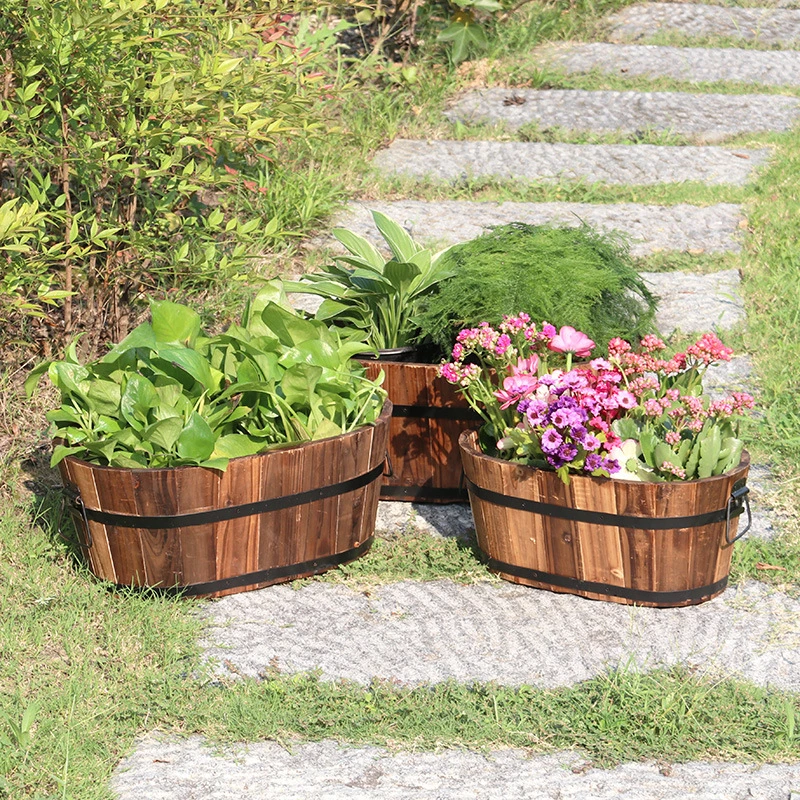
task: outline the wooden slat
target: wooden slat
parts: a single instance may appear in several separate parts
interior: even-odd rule
[[[118,583],[125,585],[136,586],[146,585],[147,575],[138,529],[110,526],[105,526]],[[112,510],[118,513],[137,515],[136,493],[137,487],[132,470],[116,470],[106,469],[95,471],[94,476],[99,506],[103,510]]]
[[[83,548],[83,552],[87,554],[92,572],[100,578],[116,583],[117,577],[105,527],[97,523],[89,523],[89,531],[87,532],[83,521],[76,518],[76,523]],[[91,465],[77,459],[66,459],[59,463],[59,470],[65,486],[78,492],[85,503],[94,508],[100,507],[94,480],[94,471]],[[92,546],[88,547],[90,535]]]

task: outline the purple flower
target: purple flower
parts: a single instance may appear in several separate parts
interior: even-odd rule
[[[562,408],[557,408],[550,416],[550,420],[553,425],[560,428],[564,428],[571,424],[573,414],[568,409]]]
[[[541,445],[542,451],[546,454],[554,454],[559,448],[563,442],[562,436],[553,428],[549,428],[543,435],[541,441]]]
[[[613,474],[621,470],[621,468],[619,463],[616,459],[608,458],[603,460],[603,468],[607,470],[609,474]]]
[[[582,424],[577,424],[572,426],[570,433],[572,438],[577,441],[583,443],[586,447],[584,440],[587,434],[587,428]],[[591,447],[586,449],[592,449]]]
[[[518,408],[519,411],[526,414],[528,421],[531,426],[538,426],[544,423],[547,410],[547,405],[543,401],[537,400],[527,400],[522,402]],[[523,412],[522,403],[527,403]]]
[[[602,468],[602,462],[603,460],[599,454],[595,453],[590,453],[586,456],[584,469],[588,472],[592,472],[598,469]]]
[[[566,462],[572,461],[576,457],[578,450],[574,444],[566,442],[559,448],[558,455]]]
[[[591,434],[589,434],[583,439],[582,444],[584,448],[588,451],[594,451],[600,448],[601,443],[597,437]]]

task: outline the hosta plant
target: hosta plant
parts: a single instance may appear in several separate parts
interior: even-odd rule
[[[373,210],[372,215],[376,226],[392,255],[387,259],[367,240],[351,231],[341,228],[334,229],[333,234],[348,252],[322,268],[319,272],[306,274],[299,280],[285,283],[286,291],[318,295],[324,298],[315,318],[337,325],[357,328],[364,331],[368,345],[377,350],[402,347],[416,344],[419,338],[417,316],[421,300],[441,282],[452,275],[452,270],[443,267],[440,255],[418,245],[400,225],[379,212]]]
[[[230,458],[255,454],[278,446],[335,436],[376,420],[386,395],[350,357],[365,346],[363,341],[351,339],[318,321],[303,319],[287,306],[280,287],[269,283],[246,308],[241,321],[215,337],[202,333],[199,315],[190,308],[167,301],[151,302],[151,322],[138,326],[106,355],[87,364],[80,363],[74,341],[63,360],[42,363],[32,371],[25,385],[30,394],[44,372],[61,393],[61,406],[47,414],[56,444],[52,465],[71,455],[105,466],[144,468],[196,465],[224,470]]]
[[[459,332],[450,362],[441,364],[440,373],[456,386],[485,421],[479,438],[482,449],[489,454],[527,465],[555,470],[566,483],[572,473],[650,481],[689,480],[723,474],[738,465],[744,445],[738,434],[740,416],[753,407],[753,398],[743,393],[713,400],[703,393],[702,378],[709,365],[730,359],[732,352],[713,334],[706,334],[685,351],[663,359],[664,342],[652,335],[644,336],[638,351],[622,339],[611,339],[607,356],[572,366],[572,357],[590,358],[596,343],[570,326],[534,325],[526,313],[505,318],[496,329],[487,323]]]

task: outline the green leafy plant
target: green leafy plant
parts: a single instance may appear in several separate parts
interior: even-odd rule
[[[652,330],[656,301],[635,268],[624,242],[614,235],[599,232],[584,224],[576,228],[515,223],[498,227],[477,238],[450,248],[441,258],[442,267],[454,276],[441,283],[424,300],[416,319],[423,337],[430,339],[446,355],[460,330],[483,321],[498,325],[509,309],[521,309],[534,318],[544,319],[556,326],[570,325],[584,332],[602,348],[615,336],[634,341]]]
[[[51,288],[48,267],[49,260],[63,255],[65,249],[57,242],[43,251],[36,244],[46,220],[47,215],[40,210],[37,202],[23,202],[17,197],[0,204],[0,321],[11,324],[17,312],[33,316],[43,316],[45,306],[54,305],[67,296],[65,291]]]
[[[43,302],[63,301],[63,318],[49,329],[68,331],[100,322],[116,339],[128,332],[124,304],[159,285],[180,281],[189,290],[246,271],[250,254],[260,243],[284,236],[278,220],[253,212],[240,198],[262,196],[258,179],[264,159],[273,159],[290,134],[310,139],[322,130],[321,111],[325,104],[325,39],[316,46],[298,46],[289,25],[295,3],[265,2],[257,14],[249,3],[207,0],[7,0],[0,15],[0,167],[3,177],[0,199],[20,198],[16,211],[35,204],[39,215],[24,244],[36,261],[35,280],[20,278],[15,262],[0,263],[0,301],[21,298],[39,311]]]
[[[23,713],[19,722],[17,722],[9,716],[6,716],[5,721],[11,735],[0,734],[0,745],[7,747],[14,747],[20,750],[27,750],[31,743],[33,723],[40,708],[40,704],[34,702],[28,705]]]
[[[422,299],[453,274],[451,269],[444,266],[441,253],[435,254],[415,243],[401,226],[380,212],[372,211],[373,218],[392,255],[388,260],[366,239],[346,229],[334,229],[333,234],[350,255],[338,257],[319,272],[304,275],[301,280],[285,282],[285,291],[312,294],[325,298],[316,313],[316,319],[365,331],[369,347],[380,350],[413,345],[420,339],[416,319]]]
[[[199,315],[188,307],[167,301],[151,302],[152,321],[138,326],[103,358],[83,365],[72,342],[64,360],[41,363],[30,374],[25,384],[29,395],[45,372],[61,393],[62,407],[47,413],[57,445],[52,458],[53,466],[67,456],[78,456],[94,463],[120,467],[162,467],[197,465],[224,470],[230,458],[249,455],[286,444],[335,436],[375,420],[380,413],[386,393],[364,377],[364,369],[350,358],[365,346],[315,320],[305,320],[289,308],[278,284],[270,283],[246,306],[241,323],[212,338],[202,334]]]
[[[461,63],[475,52],[485,51],[488,47],[489,43],[484,29],[476,17],[476,12],[490,13],[502,10],[502,4],[496,0],[452,0],[452,4],[455,8],[450,23],[437,37],[437,41],[447,43],[450,48],[450,57],[455,64]]]

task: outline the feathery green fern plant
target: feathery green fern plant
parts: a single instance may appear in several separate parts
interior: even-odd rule
[[[438,284],[435,291],[425,297],[415,321],[423,334],[447,354],[459,330],[484,321],[499,324],[503,315],[523,310],[536,320],[544,319],[557,326],[570,325],[586,333],[602,348],[615,336],[634,341],[653,330],[656,301],[635,268],[624,240],[615,234],[598,232],[586,224],[576,228],[514,223],[494,228],[491,232],[449,249],[440,260],[441,266],[454,274],[451,278]]]

